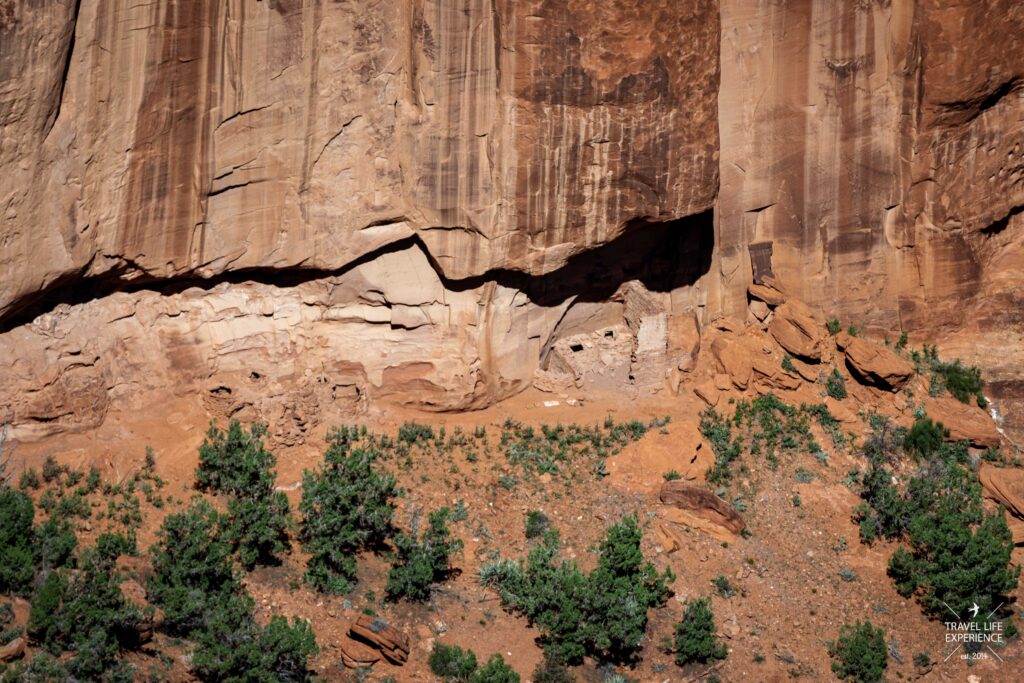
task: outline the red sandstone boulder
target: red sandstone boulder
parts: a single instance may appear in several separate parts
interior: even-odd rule
[[[389,625],[382,620],[373,618],[367,615],[362,615],[350,627],[349,635],[356,641],[360,641],[379,651],[389,663],[401,665],[407,661],[409,653],[409,641],[407,635]]]
[[[885,346],[851,335],[846,332],[840,332],[836,337],[836,344],[845,354],[848,365],[855,378],[865,383],[893,390],[901,389],[914,374],[914,367]]]
[[[695,516],[734,535],[740,533],[745,526],[745,521],[734,507],[702,486],[691,485],[679,480],[664,482],[658,496],[662,503]]]
[[[811,315],[807,308],[794,300],[781,305],[775,309],[775,313],[767,329],[778,343],[789,353],[800,358],[815,361],[820,360],[822,352],[822,342],[824,329]]]
[[[1001,437],[991,416],[982,409],[973,404],[963,404],[951,396],[928,398],[925,403],[925,413],[935,421],[942,423],[949,432],[948,440],[954,441],[967,440],[973,446],[983,448],[998,447],[1001,441]]]

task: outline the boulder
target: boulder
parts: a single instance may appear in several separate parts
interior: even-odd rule
[[[744,348],[738,337],[730,335],[722,335],[715,338],[711,345],[711,349],[722,370],[728,375],[731,383],[740,389],[746,389],[749,383],[752,370],[751,354],[749,349]]]
[[[992,418],[987,412],[973,404],[963,404],[953,397],[943,396],[928,398],[925,402],[925,413],[935,421],[942,423],[949,432],[948,440],[953,441],[968,440],[972,446],[982,448],[994,448],[1000,445],[1001,437]]]
[[[26,642],[24,638],[18,637],[0,648],[0,662],[10,662],[20,658],[24,655],[26,648]]]
[[[844,331],[835,336],[837,347],[844,351],[848,365],[853,375],[858,381],[891,390],[897,390],[903,387],[914,374],[913,366],[885,346],[851,335]]]
[[[752,300],[748,306],[748,309],[753,316],[760,322],[764,322],[771,312],[771,310],[765,302],[758,300]]]
[[[1005,507],[1009,514],[1024,520],[1024,470],[1017,468],[998,468],[984,462],[979,470],[979,479],[983,487],[985,496]]]
[[[350,626],[349,635],[353,640],[360,641],[379,651],[388,662],[398,665],[404,664],[408,660],[409,650],[409,641],[407,635],[389,625],[382,620],[373,618],[367,615],[362,615]]]
[[[712,380],[709,379],[697,384],[693,390],[695,394],[709,406],[716,406],[719,400],[721,392]]]
[[[343,641],[340,646],[340,650],[342,662],[347,668],[354,669],[371,666],[381,660],[382,654],[375,648],[364,642],[348,638]]]
[[[768,331],[787,352],[802,359],[814,361],[820,360],[822,353],[823,327],[811,315],[809,310],[798,302],[791,301],[781,305],[775,309],[775,313],[768,327]]]
[[[680,516],[674,511],[664,510],[662,516],[670,521],[686,524],[709,532],[716,536],[710,529],[733,535],[739,534],[745,526],[745,522],[737,509],[702,486],[692,485],[678,480],[663,483],[658,497],[663,504],[685,514]]]
[[[785,303],[787,296],[766,279],[760,284],[751,284],[748,288],[748,293],[750,297],[765,304],[772,307],[776,307]]]

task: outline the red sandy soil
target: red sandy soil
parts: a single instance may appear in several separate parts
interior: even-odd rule
[[[663,476],[679,459],[677,443],[692,442],[703,404],[688,391],[633,400],[610,394],[569,405],[564,398],[531,390],[487,410],[459,415],[421,413],[398,407],[377,408],[359,420],[373,430],[394,433],[402,422],[412,419],[448,428],[487,425],[491,452],[470,464],[460,452],[416,460],[409,472],[394,468],[408,494],[397,501],[397,521],[405,525],[413,514],[464,501],[470,516],[452,527],[466,545],[454,562],[460,574],[440,587],[428,605],[383,602],[387,559],[370,555],[361,558],[359,586],[348,596],[324,596],[300,584],[305,558],[297,546],[282,566],[256,570],[246,580],[263,619],[272,614],[310,618],[321,650],[312,667],[327,681],[368,680],[433,681],[426,660],[435,639],[472,648],[481,662],[498,652],[528,681],[542,654],[534,639],[540,634],[523,619],[504,612],[496,595],[477,584],[478,568],[497,553],[508,559],[526,556],[525,511],[542,509],[562,534],[563,554],[589,569],[596,560],[591,549],[607,526],[625,514],[637,511],[642,523],[649,522]],[[713,596],[715,618],[731,652],[716,671],[723,681],[834,680],[826,647],[843,623],[867,619],[884,629],[903,662],[891,658],[886,680],[965,681],[972,675],[985,682],[1024,680],[1024,648],[1019,637],[998,653],[1004,662],[991,659],[969,665],[955,657],[945,663],[944,625],[924,617],[917,602],[899,597],[884,570],[893,544],[862,545],[850,516],[859,499],[843,482],[850,469],[864,465],[855,453],[834,453],[827,435],[816,435],[831,455],[826,466],[807,453],[785,459],[775,471],[745,454],[751,473],[740,485],[753,493],[746,517],[751,536],[725,544],[699,532],[684,533],[680,550],[665,555],[648,525],[643,548],[659,569],[670,566],[675,574],[674,597],[663,607],[652,611],[640,665],[621,672],[643,682],[702,680],[703,667],[680,669],[661,646],[681,616],[684,599],[712,593],[711,579],[723,573],[740,592],[730,599]],[[143,503],[144,520],[138,544],[144,552],[155,540],[163,515],[187,505],[208,417],[196,402],[176,401],[152,410],[110,416],[95,432],[65,435],[17,447],[18,463],[39,468],[47,454],[80,470],[96,465],[108,480],[122,481],[141,467],[146,444],[156,451],[156,473],[169,483],[162,491],[183,502],[159,509]],[[669,415],[672,422],[662,431],[655,429],[608,462],[609,477],[599,480],[585,472],[571,485],[559,478],[533,477],[508,491],[496,484],[502,470],[518,474],[498,449],[499,425],[509,416],[528,424],[601,422],[609,415],[619,421]],[[367,679],[343,668],[338,650],[349,625],[366,607],[410,635],[412,652],[405,667],[376,664]],[[321,424],[304,445],[278,450],[278,480],[294,507],[299,502],[301,473],[320,464],[327,426]],[[158,635],[150,647],[173,655],[169,680],[188,680],[187,647]],[[923,650],[939,663],[925,671],[915,668],[912,657]],[[575,670],[580,681],[601,681],[604,677],[590,664]],[[159,660],[144,653],[131,656],[144,674]],[[793,472],[799,465],[815,475],[811,484],[796,483]],[[853,582],[839,578],[842,567],[857,573]],[[867,427],[858,421],[843,427],[862,434]],[[145,572],[144,559],[132,563]]]

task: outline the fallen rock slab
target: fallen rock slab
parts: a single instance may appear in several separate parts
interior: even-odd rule
[[[785,303],[786,299],[785,294],[775,287],[770,284],[766,281],[761,284],[751,284],[748,288],[748,292],[751,298],[758,300],[772,307],[776,307]]]
[[[711,345],[712,352],[722,369],[729,378],[732,384],[740,389],[746,389],[750,381],[752,369],[750,350],[745,347],[737,336],[723,335],[715,338]]]
[[[924,408],[927,415],[937,422],[941,422],[949,432],[948,441],[968,440],[972,446],[982,448],[995,448],[1001,444],[1001,436],[991,416],[984,410],[972,404],[965,404],[952,397],[934,397],[926,400]]]
[[[708,524],[733,536],[742,532],[745,522],[737,509],[702,486],[692,485],[679,480],[666,482],[662,485],[659,496],[661,502],[675,511],[665,510],[663,517],[671,521],[685,524],[708,531]],[[680,511],[686,514],[679,516],[676,511]]]
[[[349,635],[355,640],[364,642],[381,653],[381,654],[389,663],[401,665],[407,661],[409,653],[409,641],[407,635],[391,626],[382,620],[373,618],[367,615],[362,615],[350,626]]]
[[[380,652],[367,643],[349,638],[340,645],[340,651],[342,662],[347,668],[354,669],[371,666],[381,660],[383,656]]]
[[[20,637],[13,640],[0,648],[0,662],[10,662],[20,658],[24,655],[26,647],[26,640]]]
[[[768,331],[787,352],[802,359],[814,361],[820,361],[822,353],[823,326],[814,319],[806,307],[791,301],[776,307],[774,316],[768,326]]]
[[[897,390],[903,387],[914,374],[913,366],[885,346],[851,335],[846,332],[840,332],[836,337],[837,347],[844,351],[848,366],[855,379],[864,383],[891,390]]]

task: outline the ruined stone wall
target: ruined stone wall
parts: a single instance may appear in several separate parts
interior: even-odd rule
[[[1024,6],[1014,0],[793,0],[492,0],[165,0],[144,4],[115,0],[0,0],[0,385],[0,419],[12,420],[22,436],[96,425],[108,409],[167,392],[201,396],[220,413],[252,412],[280,423],[280,438],[296,438],[328,406],[351,411],[380,398],[447,410],[470,409],[501,399],[535,382],[599,387],[603,378],[625,377],[638,390],[674,389],[699,346],[699,326],[719,315],[746,316],[751,244],[771,244],[771,268],[789,292],[826,314],[893,336],[903,329],[988,368],[1012,404],[1024,383],[1021,244],[1024,240]],[[613,327],[616,364],[588,374],[570,354],[576,340],[593,340],[597,357]]]

